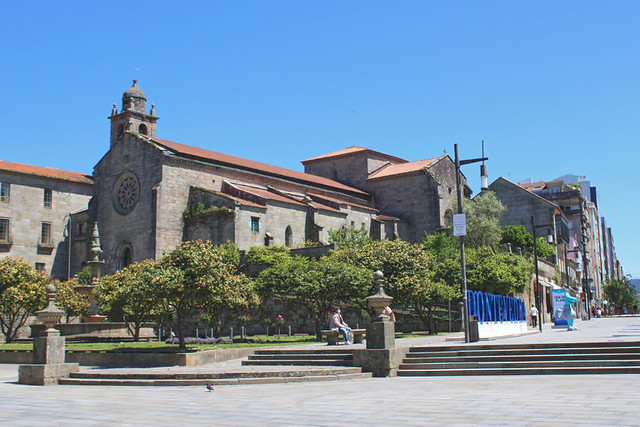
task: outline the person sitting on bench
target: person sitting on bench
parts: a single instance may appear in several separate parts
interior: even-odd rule
[[[330,329],[334,331],[338,331],[342,333],[344,337],[345,341],[345,345],[351,344],[349,340],[349,332],[351,329],[344,321],[341,315],[341,309],[337,306],[333,306],[331,312],[331,318]]]

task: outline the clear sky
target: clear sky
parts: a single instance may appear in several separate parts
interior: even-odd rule
[[[627,273],[639,278],[640,230],[634,218],[640,210],[637,172],[640,134],[640,1],[296,1],[5,1],[0,3],[0,139],[2,160],[90,173],[109,146],[109,117],[114,101],[120,111],[122,94],[136,77],[159,116],[158,137],[301,171],[301,160],[354,145],[369,148],[413,161],[439,156],[445,149],[453,156],[453,144],[458,142],[461,158],[481,157],[481,139],[485,144],[490,182],[502,175],[516,182],[529,178],[550,180],[565,174],[586,175],[599,190],[600,212],[613,230],[617,253]],[[466,165],[463,170],[475,193],[479,190],[479,165]]]

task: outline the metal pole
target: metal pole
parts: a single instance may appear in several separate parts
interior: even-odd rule
[[[70,273],[71,261],[72,239],[72,219],[70,215],[66,215],[65,218],[68,217],[68,220],[66,226],[67,229],[68,247],[67,272],[67,281],[69,281],[71,277]]]
[[[535,218],[533,215],[530,217],[532,226],[534,247],[535,270],[536,278],[536,286],[537,288],[535,293],[536,301],[536,305],[538,309],[538,319],[539,329],[542,333],[542,292],[542,287],[539,281],[539,277],[538,260],[537,252],[536,231]]]
[[[467,289],[466,272],[465,250],[464,241],[464,236],[460,236],[459,239],[460,243],[461,259],[462,293],[463,291],[463,320],[465,335],[465,343],[470,343],[469,328],[468,303]],[[463,214],[462,205],[462,194],[460,174],[460,161],[458,153],[458,145],[454,143],[456,178],[458,213]]]
[[[564,256],[565,266],[566,282],[566,286],[568,290],[570,287],[569,281],[569,277],[568,272],[569,274],[568,264],[567,247],[565,243],[564,246]]]
[[[587,312],[587,317],[589,321],[591,318],[590,293],[590,286],[588,278],[588,267],[587,250],[585,228],[584,224],[583,207],[582,200],[580,200],[580,206],[581,236],[583,251],[582,255],[583,257],[583,271],[584,281],[583,288],[585,296],[585,304]]]

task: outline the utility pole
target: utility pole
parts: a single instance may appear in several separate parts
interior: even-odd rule
[[[470,343],[469,328],[468,298],[467,293],[466,267],[464,237],[464,233],[459,236],[461,256],[461,266],[463,301],[463,322],[465,334],[465,343]],[[462,191],[460,165],[463,165],[488,160],[488,158],[484,157],[475,159],[465,160],[460,160],[458,153],[458,145],[454,144],[455,159],[457,198],[458,212],[459,216],[463,214],[462,203]],[[486,174],[486,166],[480,170]]]

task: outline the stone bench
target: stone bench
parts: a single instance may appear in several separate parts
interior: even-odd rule
[[[322,335],[327,337],[328,345],[337,345],[338,340],[344,339],[342,333],[338,331],[328,330],[322,330]],[[365,337],[366,329],[353,329],[349,331],[349,336],[353,335],[353,343],[362,343]]]

